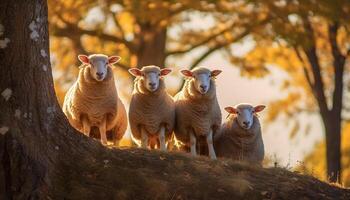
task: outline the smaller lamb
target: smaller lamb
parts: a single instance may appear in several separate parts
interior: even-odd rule
[[[181,72],[186,78],[185,83],[181,91],[175,96],[176,118],[175,136],[184,144],[186,149],[190,146],[191,155],[196,156],[197,154],[197,144],[199,144],[199,150],[207,148],[210,159],[217,159],[213,145],[213,138],[215,134],[217,134],[221,124],[221,113],[216,94],[215,78],[221,73],[221,70],[212,70],[202,67],[197,67],[191,70],[182,70]],[[206,141],[202,143],[199,139],[204,137]]]
[[[240,104],[234,107],[226,107],[225,109],[229,114],[227,121],[223,124],[221,128],[220,133],[215,136],[214,141],[215,149],[218,157],[224,157],[231,158],[235,160],[241,160],[256,164],[261,165],[264,158],[264,146],[261,132],[261,128],[259,120],[256,113],[264,110],[265,106],[263,105],[259,105],[254,107],[249,104]]]
[[[119,146],[119,141],[123,136],[127,127],[126,110],[118,95],[114,79],[113,72],[111,68],[112,64],[116,63],[120,60],[120,56],[113,56],[109,57],[102,54],[93,54],[89,56],[83,55],[79,55],[78,58],[82,63],[77,81],[73,85],[66,94],[63,106],[63,111],[67,117],[71,125],[76,129],[88,136],[93,127],[97,127],[100,134],[102,144],[107,145],[106,131],[112,132],[115,146]]]
[[[128,70],[132,75],[136,77],[134,81],[134,90],[133,92],[129,110],[129,121],[133,137],[140,141],[141,138],[141,147],[146,148],[150,147],[154,149],[156,145],[161,151],[166,151],[166,141],[170,136],[173,131],[175,122],[175,107],[173,99],[166,91],[163,77],[170,73],[171,69],[166,68],[162,69],[156,66],[144,66],[141,70],[137,68],[132,68]]]

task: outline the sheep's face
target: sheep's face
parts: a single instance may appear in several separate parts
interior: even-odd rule
[[[240,127],[247,130],[251,128],[253,124],[254,120],[254,114],[259,112],[263,110],[266,107],[263,105],[259,105],[254,107],[248,104],[241,104],[237,106],[235,107],[237,108],[230,107],[226,107],[225,109],[228,113],[232,114],[236,114],[237,121]]]
[[[133,68],[128,71],[133,75],[133,76],[138,77],[141,79],[144,86],[148,91],[153,92],[157,91],[158,87],[159,89],[160,78],[170,73],[171,71],[172,70],[167,68],[161,69],[156,66],[145,66],[140,70],[137,68]]]
[[[199,93],[204,95],[205,94],[208,92],[211,86],[211,80],[214,76],[215,77],[221,73],[221,70],[215,70],[211,71],[207,69],[203,68],[199,68],[201,69],[195,69],[191,71],[189,70],[182,70],[181,73],[185,76],[192,79],[195,88]]]
[[[153,92],[157,90],[159,86],[159,84],[160,72],[147,72],[149,73],[144,73],[144,76],[143,76],[145,87],[151,92]]]
[[[78,57],[81,62],[88,65],[90,68],[90,75],[97,81],[103,81],[107,76],[108,70],[108,66],[117,62],[120,60],[120,57],[116,56],[107,57],[106,55],[98,54],[95,54],[91,55],[89,57],[84,55],[79,55]]]

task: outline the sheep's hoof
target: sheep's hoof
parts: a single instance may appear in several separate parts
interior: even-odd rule
[[[216,155],[215,157],[209,157],[213,160],[217,160],[217,159]]]
[[[114,140],[114,145],[115,147],[119,147],[120,142],[121,141],[117,140],[115,142]]]

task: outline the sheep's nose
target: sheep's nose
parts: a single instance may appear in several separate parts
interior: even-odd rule
[[[154,87],[155,87],[156,83],[149,83],[149,86]]]
[[[205,85],[200,85],[200,87],[202,90],[206,90],[207,86]]]
[[[103,72],[98,72],[95,74],[99,77],[102,77],[103,76]]]
[[[247,125],[248,127],[249,123],[248,121],[244,121],[243,123],[246,127]]]

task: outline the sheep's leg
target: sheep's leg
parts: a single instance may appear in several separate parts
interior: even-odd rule
[[[91,127],[88,120],[87,121],[86,117],[83,117],[82,119],[83,129],[83,133],[87,136],[89,137],[90,133]]]
[[[214,131],[210,130],[209,133],[206,138],[208,147],[209,155],[210,158],[214,160],[216,159],[216,156],[215,151],[213,145],[213,132]]]
[[[120,139],[118,139],[118,134],[120,130],[116,128],[114,128],[113,131],[113,142],[115,147],[119,147],[120,141]]]
[[[192,156],[196,156],[197,155],[196,150],[196,138],[193,132],[194,131],[190,131],[190,143],[191,147],[189,148],[191,148],[191,152]]]
[[[114,140],[114,145],[115,147],[119,147],[120,141],[121,140]]]
[[[146,130],[143,128],[141,128],[141,147],[144,148],[148,148],[148,136]]]
[[[162,151],[166,151],[165,136],[165,127],[163,126],[161,126],[159,133],[159,134],[160,150]]]
[[[106,119],[103,119],[100,125],[99,126],[99,130],[101,138],[101,142],[103,145],[107,145],[106,129]]]

